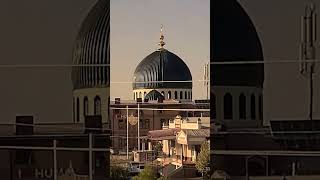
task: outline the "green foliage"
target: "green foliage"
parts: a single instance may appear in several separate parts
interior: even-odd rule
[[[155,170],[151,167],[150,166],[146,166],[144,170],[140,172],[138,176],[133,177],[133,180],[157,180],[157,174]]]
[[[111,169],[111,174],[110,172],[111,179],[116,180],[126,180],[127,175],[128,177],[128,172],[124,167],[118,166],[112,166]]]
[[[204,141],[201,146],[200,152],[197,158],[196,163],[196,167],[199,172],[204,173],[205,173],[207,165],[208,165],[210,158],[210,146],[208,142],[209,141]]]
[[[161,154],[163,150],[163,144],[160,142],[159,141],[156,145],[154,151],[155,149],[156,156],[160,156],[158,155]]]
[[[161,177],[160,177],[156,180],[168,180],[168,178],[163,176]]]

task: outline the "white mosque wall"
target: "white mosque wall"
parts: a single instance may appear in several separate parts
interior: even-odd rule
[[[109,118],[109,108],[110,88],[87,88],[85,89],[78,89],[73,91],[73,99],[74,103],[73,108],[73,118],[74,122],[78,122],[83,123],[85,122],[84,107],[84,100],[86,96],[88,100],[88,110],[87,115],[95,115],[94,112],[95,99],[96,97],[100,97],[101,106],[100,110],[101,108],[102,123],[107,123]],[[79,99],[79,119],[77,119],[77,99]]]
[[[175,89],[139,89],[133,90],[133,92],[132,96],[135,101],[138,98],[142,98],[143,101],[145,96],[146,95],[153,90],[157,90],[159,93],[164,94],[165,99],[173,99],[178,100],[182,102],[187,102],[192,101],[192,89],[179,89],[173,88]],[[177,98],[175,98],[175,92],[177,92]],[[171,98],[169,98],[169,91],[171,94]],[[181,99],[180,92],[182,92],[182,97]]]
[[[216,115],[215,120],[226,123],[231,127],[245,127],[258,126],[262,125],[263,119],[263,89],[256,87],[232,86],[212,86],[211,91],[215,97],[215,107]],[[226,94],[230,94],[232,98],[232,118],[225,118],[224,108],[225,100],[224,98]],[[240,96],[242,93],[245,97],[245,118],[240,118]],[[255,106],[255,113],[254,113],[255,119],[252,115],[251,111],[252,107],[250,106]],[[254,96],[254,105],[251,100],[253,94]],[[259,101],[259,98],[262,98],[262,102]],[[260,112],[260,108],[262,108],[262,113]]]

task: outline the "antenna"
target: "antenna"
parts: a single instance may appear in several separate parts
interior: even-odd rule
[[[309,116],[310,120],[312,120],[313,110],[313,76],[315,73],[315,62],[306,62],[306,60],[315,60],[316,56],[315,48],[316,40],[316,17],[315,8],[314,4],[309,4],[305,9],[305,15],[301,17],[301,35],[300,56],[300,72],[304,77],[309,78],[310,82],[310,97]]]
[[[204,66],[204,85],[206,88],[206,96],[208,100],[209,98],[209,63],[206,63]]]

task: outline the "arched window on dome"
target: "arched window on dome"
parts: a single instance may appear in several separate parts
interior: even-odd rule
[[[262,120],[263,120],[263,100],[262,95],[259,95],[259,119]]]
[[[97,115],[101,115],[101,98],[98,96],[96,96],[94,100],[94,114]]]
[[[185,91],[185,99],[187,99],[187,91]]]
[[[224,119],[231,119],[229,120],[233,119],[233,104],[232,95],[230,93],[226,93],[228,94],[225,94],[224,99]]]
[[[168,91],[168,99],[169,99],[173,98],[171,96],[171,91]]]
[[[88,98],[86,97],[84,97],[83,106],[83,115],[86,116],[88,115]]]
[[[246,97],[242,92],[239,97],[239,115],[240,119],[246,119]]]
[[[213,110],[212,108],[212,111],[210,111],[211,115],[210,116],[214,118],[212,119],[216,119],[216,98],[215,94],[210,95],[212,96],[212,102],[211,100],[212,104],[209,106],[212,106]]]
[[[163,90],[161,93],[164,98],[165,98],[165,94]]]
[[[80,102],[79,98],[77,98],[76,105],[76,121],[79,122],[80,120]]]
[[[76,118],[75,115],[76,117],[75,110],[75,98],[73,96],[73,122],[77,121],[76,120]]]
[[[177,99],[178,99],[178,94],[176,90],[174,93],[174,98]]]
[[[183,93],[184,92],[180,91],[180,99],[183,99]]]
[[[256,109],[255,96],[253,93],[251,96],[251,119],[254,120],[256,119]]]

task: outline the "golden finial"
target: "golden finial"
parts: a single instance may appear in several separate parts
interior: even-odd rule
[[[164,45],[165,45],[163,31],[163,26],[161,23],[160,36],[160,42],[159,43],[160,49],[163,49]]]

